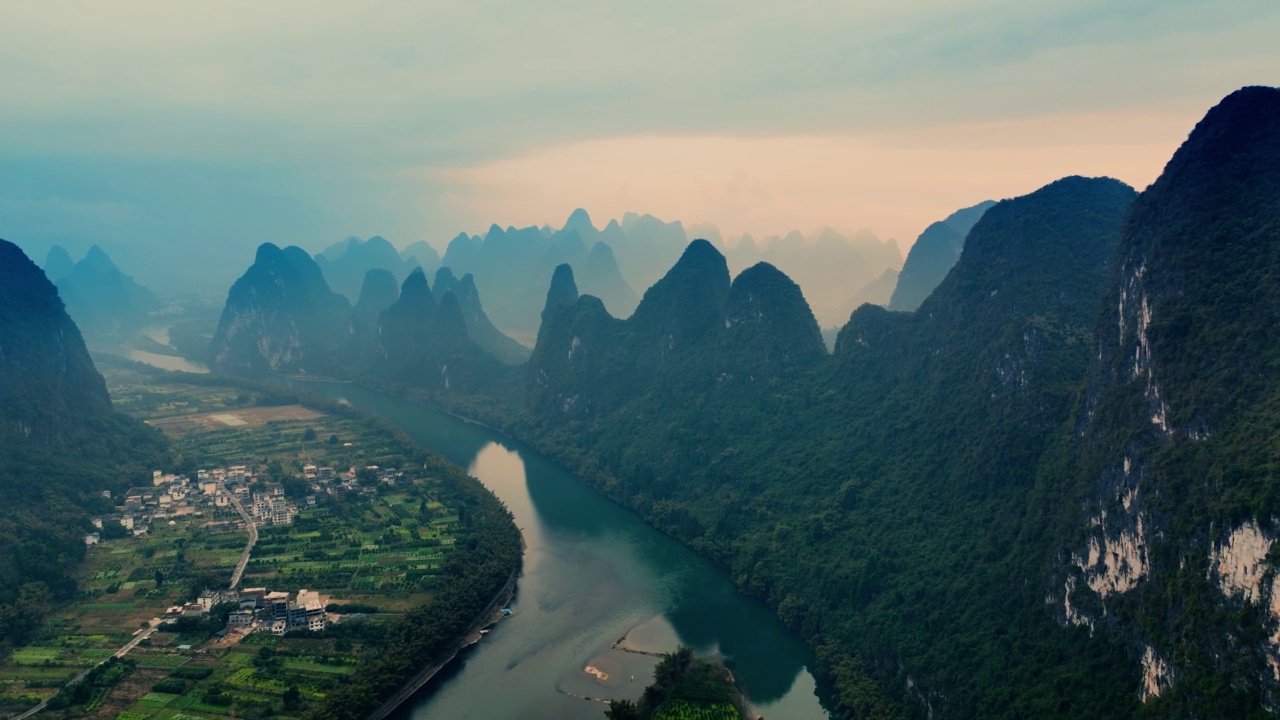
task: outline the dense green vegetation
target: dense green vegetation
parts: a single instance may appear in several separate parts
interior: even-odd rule
[[[181,617],[129,653],[126,673],[96,674],[57,695],[53,704],[70,715],[123,712],[141,718],[180,712],[189,716],[361,716],[431,660],[448,656],[482,611],[514,576],[520,562],[520,538],[508,512],[481,484],[438,456],[415,445],[393,427],[340,404],[268,386],[214,376],[168,373],[127,361],[108,359],[105,365],[113,393],[127,413],[152,420],[174,436],[170,468],[196,469],[235,463],[262,465],[296,502],[312,491],[303,483],[290,481],[305,462],[342,467],[401,467],[407,472],[392,486],[368,477],[360,487],[371,492],[339,498],[322,494],[288,526],[262,527],[243,584],[290,590],[307,587],[351,604],[346,614],[365,613],[320,634],[252,635],[231,644],[216,638],[233,606],[217,606],[209,618]],[[53,605],[54,615],[39,627],[35,645],[24,647],[0,668],[0,708],[20,710],[34,705],[83,669],[114,653],[135,629],[206,588],[224,586],[245,544],[246,534],[233,529],[238,515],[228,507],[154,526],[147,535],[106,540],[81,564],[73,602]],[[296,416],[300,400],[327,413],[219,429],[188,420],[214,413],[267,413],[267,417]],[[407,663],[394,677],[382,663],[388,656]],[[207,520],[232,521],[229,526],[206,526]],[[180,645],[195,645],[195,653],[179,651]]]
[[[1280,91],[1254,87],[1232,95],[1206,117],[1153,186],[1141,195],[1110,179],[1068,178],[991,208],[973,228],[956,265],[913,315],[864,306],[853,314],[827,357],[815,321],[794,283],[764,264],[730,281],[725,260],[709,243],[695,241],[626,321],[614,319],[597,298],[577,297],[567,272],[553,288],[527,375],[525,414],[513,416],[509,378],[478,377],[462,393],[441,385],[437,366],[412,359],[382,387],[417,395],[509,429],[588,478],[603,492],[727,568],[741,588],[764,599],[816,649],[824,688],[837,716],[1081,717],[1261,715],[1280,693],[1271,607],[1279,590],[1274,551],[1244,559],[1259,569],[1242,589],[1223,578],[1234,570],[1214,559],[1235,531],[1251,527],[1268,547],[1280,530],[1276,416],[1280,353],[1273,342],[1280,319]]]
[[[935,294],[912,316],[864,306],[841,333],[834,356],[824,357],[813,318],[783,283],[745,273],[731,287],[712,248],[695,245],[627,322],[602,317],[588,298],[554,312],[534,354],[532,412],[522,432],[658,527],[725,565],[740,586],[772,603],[784,621],[817,647],[839,717],[918,714],[937,704],[953,717],[1125,716],[1135,711],[1137,678],[1117,646],[1082,629],[1061,629],[1044,607],[1045,586],[1024,582],[1017,540],[1041,453],[1068,413],[1089,361],[1095,309],[1108,281],[1108,266],[1134,191],[1115,181],[1071,178],[990,209],[971,232],[963,259]],[[752,304],[733,305],[732,298],[748,296]]]
[[[1280,511],[1280,416],[1280,347],[1275,343],[1280,322],[1280,90],[1253,87],[1234,94],[1209,113],[1152,186],[1137,200],[1127,221],[1115,281],[1103,304],[1097,332],[1099,352],[1072,420],[1044,462],[1023,542],[1077,555],[1055,569],[1053,584],[1076,583],[1071,600],[1083,617],[1125,640],[1134,653],[1162,659],[1173,672],[1159,679],[1160,697],[1143,708],[1149,717],[1270,717],[1277,690],[1275,629],[1277,622],[1276,551],[1270,548]],[[1116,543],[1121,537],[1140,537],[1142,582],[1127,593],[1094,593],[1086,584],[1107,574],[1082,559],[1087,542]],[[1256,559],[1260,573],[1253,602],[1245,602],[1212,557],[1234,530],[1255,522],[1267,538]]]
[[[89,530],[88,513],[112,505],[101,492],[119,492],[152,466],[165,451],[164,439],[156,432],[113,411],[101,376],[95,370],[79,333],[46,277],[16,246],[0,240],[0,422],[0,657],[36,630],[52,603],[70,597],[76,589],[69,572],[84,554],[83,535]]]
[[[722,665],[697,658],[689,648],[681,646],[676,651],[664,654],[654,670],[654,681],[645,690],[638,703],[627,700],[614,700],[604,715],[611,720],[739,720],[742,716],[735,704],[739,699],[734,689],[732,676]]]
[[[820,671],[839,717],[921,716],[941,711],[950,717],[1262,716],[1277,694],[1273,640],[1274,552],[1243,560],[1261,567],[1253,581],[1213,559],[1233,532],[1253,525],[1269,545],[1280,509],[1275,427],[1280,229],[1280,91],[1255,87],[1233,95],[1206,117],[1155,184],[1129,208],[1134,193],[1114,181],[1071,178],[991,208],[972,230],[959,263],[912,316],[862,307],[842,331],[829,362],[797,363],[811,343],[797,336],[771,354],[793,362],[759,365],[759,345],[721,345],[724,276],[695,246],[659,287],[655,286],[630,321],[613,321],[587,299],[553,310],[530,367],[532,411],[518,431],[594,481],[603,491],[730,569],[741,587],[764,598],[818,649]],[[806,327],[811,320],[770,299],[760,323]],[[617,365],[639,381],[624,385],[606,371]]]

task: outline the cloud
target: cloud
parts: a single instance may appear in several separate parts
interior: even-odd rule
[[[628,209],[692,222],[712,221],[730,237],[747,231],[758,237],[827,225],[849,232],[869,226],[883,237],[896,237],[905,250],[927,224],[983,199],[1018,196],[1065,175],[1114,176],[1140,188],[1151,182],[1195,122],[1179,114],[1112,113],[1068,116],[873,133],[767,137],[711,135],[640,135],[575,142],[539,148],[529,153],[456,170],[421,170],[440,184],[455,187],[452,210],[475,233],[494,221],[502,225],[558,224],[574,207],[583,206],[596,218],[618,217]]]
[[[441,241],[460,227],[486,227],[490,219],[562,219],[564,208],[585,205],[673,208],[665,214],[745,226],[869,224],[882,234],[909,235],[954,199],[1027,191],[1027,177],[973,172],[964,180],[958,162],[983,168],[982,148],[1002,154],[998,167],[1015,167],[1014,140],[998,134],[1007,122],[1050,130],[1093,118],[1092,138],[1057,141],[1099,171],[1113,166],[1139,180],[1155,172],[1120,168],[1152,145],[1168,146],[1165,130],[1125,146],[1108,136],[1109,123],[1159,115],[1184,130],[1227,91],[1280,76],[1280,5],[1271,0],[1079,0],[1045,3],[1005,0],[788,0],[655,0],[635,4],[596,0],[385,2],[332,1],[181,3],[153,0],[95,3],[51,0],[0,5],[0,162],[31,172],[55,164],[60,181],[92,185],[99,193],[74,196],[77,202],[116,202],[121,179],[135,214],[118,233],[140,243],[164,237],[308,239],[314,248],[353,231]],[[1033,132],[1021,163],[1043,162],[1040,175],[1063,167],[1047,149],[1056,142]],[[600,183],[569,183],[557,162],[570,161]],[[646,167],[625,149],[643,146],[661,138]],[[39,232],[10,213],[5,233]],[[687,203],[665,200],[670,187],[688,187]],[[954,191],[919,197],[945,178]],[[579,156],[583,147],[604,152],[595,163]],[[835,150],[840,163],[826,159],[813,142]],[[865,178],[901,178],[899,183],[866,184]],[[957,132],[967,145],[947,150]],[[54,183],[45,194],[66,196]],[[719,154],[730,146],[741,160]]]

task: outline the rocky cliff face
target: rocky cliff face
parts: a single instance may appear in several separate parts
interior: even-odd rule
[[[1245,715],[1276,707],[1280,691],[1280,603],[1273,549],[1280,503],[1272,487],[1273,411],[1280,399],[1280,281],[1280,89],[1248,88],[1231,95],[1206,115],[1152,186],[1139,197],[1126,224],[1114,286],[1102,309],[1093,364],[1070,444],[1059,461],[1055,485],[1071,478],[1079,495],[1071,507],[1084,509],[1064,521],[1082,539],[1065,545],[1052,596],[1062,622],[1122,635],[1143,666],[1142,699],[1172,713]]]
[[[114,413],[103,378],[95,368],[79,332],[47,276],[16,246],[0,239],[0,645],[11,647],[28,641],[43,629],[41,620],[54,601],[70,600],[77,586],[71,572],[84,553],[83,535],[88,523],[86,507],[99,512],[110,505],[100,494],[103,490],[118,492],[136,483],[166,449],[163,437],[154,429]]]
[[[214,364],[241,371],[280,370],[284,371],[321,370],[331,359],[330,355],[347,342],[354,331],[352,310],[345,298],[329,289],[318,266],[306,252],[296,247],[281,248],[266,242],[258,248],[254,264],[232,286],[210,348],[210,355]]]

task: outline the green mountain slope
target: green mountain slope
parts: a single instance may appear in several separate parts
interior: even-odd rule
[[[0,652],[30,636],[51,601],[68,597],[75,589],[68,570],[84,555],[83,536],[90,527],[86,510],[100,511],[113,505],[100,491],[121,491],[148,472],[166,446],[158,432],[113,412],[103,379],[93,365],[77,327],[68,316],[53,284],[15,245],[0,240]]]
[[[1100,314],[1094,360],[1070,429],[1044,466],[1026,542],[1047,545],[1055,552],[1045,589],[1061,622],[1122,637],[1144,670],[1141,693],[1152,716],[1264,717],[1280,697],[1280,597],[1274,543],[1280,511],[1280,479],[1276,475],[1280,398],[1280,307],[1280,89],[1246,87],[1212,109],[1170,161],[1159,179],[1137,201],[1125,227],[1116,279]]]
[[[825,680],[834,683],[840,716],[938,711],[954,717],[1126,715],[1136,709],[1136,672],[1095,674],[1094,667],[1125,664],[1119,646],[1055,624],[1040,590],[1026,590],[1009,571],[1022,559],[1012,552],[1040,456],[1066,417],[1089,362],[1095,310],[1110,278],[1109,263],[1134,191],[1115,180],[1069,178],[992,208],[974,228],[960,263],[919,312],[906,316],[868,305],[856,312],[828,358],[811,314],[793,283],[767,265],[743,272],[730,286],[722,257],[708,244],[693,243],[670,273],[650,290],[629,321],[613,320],[587,298],[552,311],[531,360],[531,417],[524,432],[659,527],[727,566],[742,587],[774,604],[783,619],[820,648]]]

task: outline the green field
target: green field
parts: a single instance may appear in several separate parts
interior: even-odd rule
[[[341,501],[319,492],[316,506],[304,509],[290,526],[262,527],[241,587],[261,586],[294,592],[303,587],[319,591],[336,603],[356,603],[373,609],[365,623],[339,627],[322,637],[254,634],[221,644],[203,630],[197,633],[156,632],[75,706],[70,714],[130,720],[206,720],[223,717],[297,716],[355,673],[365,643],[401,613],[428,600],[462,531],[459,515],[436,496],[437,480],[408,472],[395,487],[369,482],[370,493],[353,492]],[[153,523],[148,535],[107,540],[89,550],[77,575],[77,598],[51,615],[35,644],[15,650],[0,666],[0,711],[20,710],[56,693],[62,683],[111,656],[143,626],[202,587],[225,585],[246,541],[246,533],[230,529],[240,516],[228,508],[175,518],[175,524]],[[404,450],[390,434],[347,417],[324,415],[303,420],[288,419],[247,426],[184,432],[172,440],[177,470],[243,464],[269,468],[272,475],[300,474],[304,463],[338,468],[405,467]],[[105,374],[117,407],[140,418],[237,409],[252,405],[251,394],[234,388],[173,384],[127,368],[107,366]],[[295,711],[285,709],[286,694],[295,687],[299,698]],[[177,652],[178,644],[194,644],[192,653]],[[137,486],[148,486],[150,477],[138,479]]]

